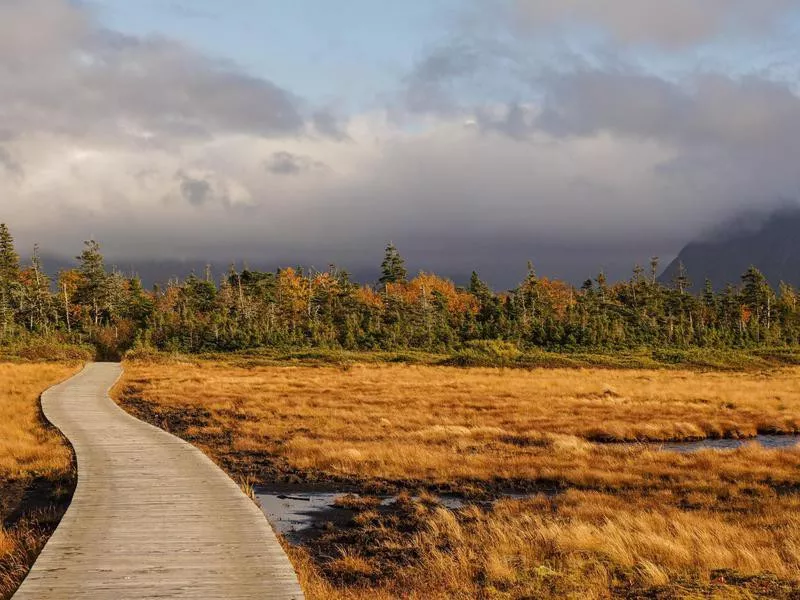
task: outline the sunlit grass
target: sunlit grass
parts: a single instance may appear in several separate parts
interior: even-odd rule
[[[19,507],[14,504],[20,500],[22,491],[34,480],[41,479],[58,482],[68,480],[72,467],[72,454],[70,448],[55,430],[45,426],[40,416],[39,395],[48,387],[76,372],[77,366],[48,363],[0,363],[0,516],[4,520]],[[6,598],[26,573],[46,539],[44,523],[57,518],[49,514],[27,515],[8,530],[0,527],[0,598]]]
[[[243,368],[220,362],[152,364],[132,362],[118,393],[147,405],[163,417],[185,418],[184,434],[222,463],[234,456],[245,471],[249,457],[268,453],[298,470],[364,481],[389,480],[405,486],[438,485],[475,494],[491,493],[503,487],[534,490],[545,484],[562,493],[452,512],[418,502],[419,525],[410,534],[399,534],[366,503],[355,521],[371,548],[343,547],[340,555],[314,560],[303,550],[290,551],[310,598],[550,597],[599,598],[635,594],[689,597],[694,593],[737,597],[789,597],[785,591],[800,590],[800,449],[767,450],[753,444],[728,452],[706,451],[681,455],[645,445],[603,445],[591,440],[663,441],[716,437],[750,437],[759,432],[791,433],[800,431],[800,369],[739,373],[625,370],[505,370],[396,365]],[[387,568],[383,556],[399,553],[407,558]]]
[[[65,378],[74,371],[73,367],[49,363],[25,364],[0,363],[0,479],[44,477],[70,469],[71,452],[57,432],[50,428],[45,428],[40,418],[38,399],[42,391],[51,385]]]

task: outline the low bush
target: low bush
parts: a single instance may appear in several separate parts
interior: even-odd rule
[[[475,340],[466,343],[463,348],[457,351],[452,358],[446,360],[445,362],[454,366],[475,367],[510,366],[517,363],[523,354],[519,347],[511,342],[500,340]]]
[[[7,360],[21,359],[29,361],[52,362],[84,362],[96,360],[96,352],[92,346],[71,344],[42,338],[23,343],[6,346],[0,346],[0,359]]]

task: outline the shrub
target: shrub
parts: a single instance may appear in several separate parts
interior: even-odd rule
[[[65,362],[84,362],[95,360],[96,356],[95,350],[92,346],[71,344],[43,339],[39,339],[31,342],[7,347],[0,348],[0,356],[6,358],[18,358],[30,361]]]
[[[522,357],[522,352],[516,344],[502,340],[474,340],[466,343],[462,349],[455,353],[454,357],[444,362],[457,366],[509,366],[514,364]]]

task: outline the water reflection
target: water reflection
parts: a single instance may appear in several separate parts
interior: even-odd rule
[[[753,443],[757,443],[768,449],[790,448],[800,444],[800,436],[796,435],[760,435],[754,438],[744,439],[710,439],[688,442],[667,442],[653,445],[665,451],[673,451],[683,453],[690,453],[705,449],[730,450],[738,448],[746,444]]]

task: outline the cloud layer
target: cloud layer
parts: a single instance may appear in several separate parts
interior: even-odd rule
[[[652,254],[674,255],[687,240],[744,209],[782,204],[796,197],[800,182],[794,158],[800,153],[800,100],[789,83],[757,73],[744,77],[692,69],[669,79],[620,59],[564,67],[524,59],[519,18],[506,22],[496,44],[486,44],[487,30],[472,31],[420,55],[419,65],[398,83],[401,93],[385,106],[341,120],[274,83],[243,73],[234,65],[204,56],[172,39],[130,37],[100,27],[88,8],[62,0],[3,0],[0,9],[0,218],[9,222],[24,246],[39,241],[47,250],[74,253],[81,238],[98,236],[112,256],[128,259],[179,258],[325,264],[336,260],[356,270],[379,263],[383,243],[393,239],[416,266],[461,276],[475,265],[498,286],[512,285],[531,257],[543,272],[579,280],[604,267],[616,276]],[[621,42],[684,46],[732,32],[764,33],[794,2],[766,0],[756,16],[753,3],[738,0],[678,1],[550,2],[520,1],[508,6],[536,26],[590,22]]]
[[[514,0],[514,8],[526,25],[541,29],[557,26],[572,25],[594,27],[625,43],[641,43],[680,47],[706,41],[724,34],[745,35],[762,34],[777,26],[789,10],[798,8],[794,0],[697,0]]]

